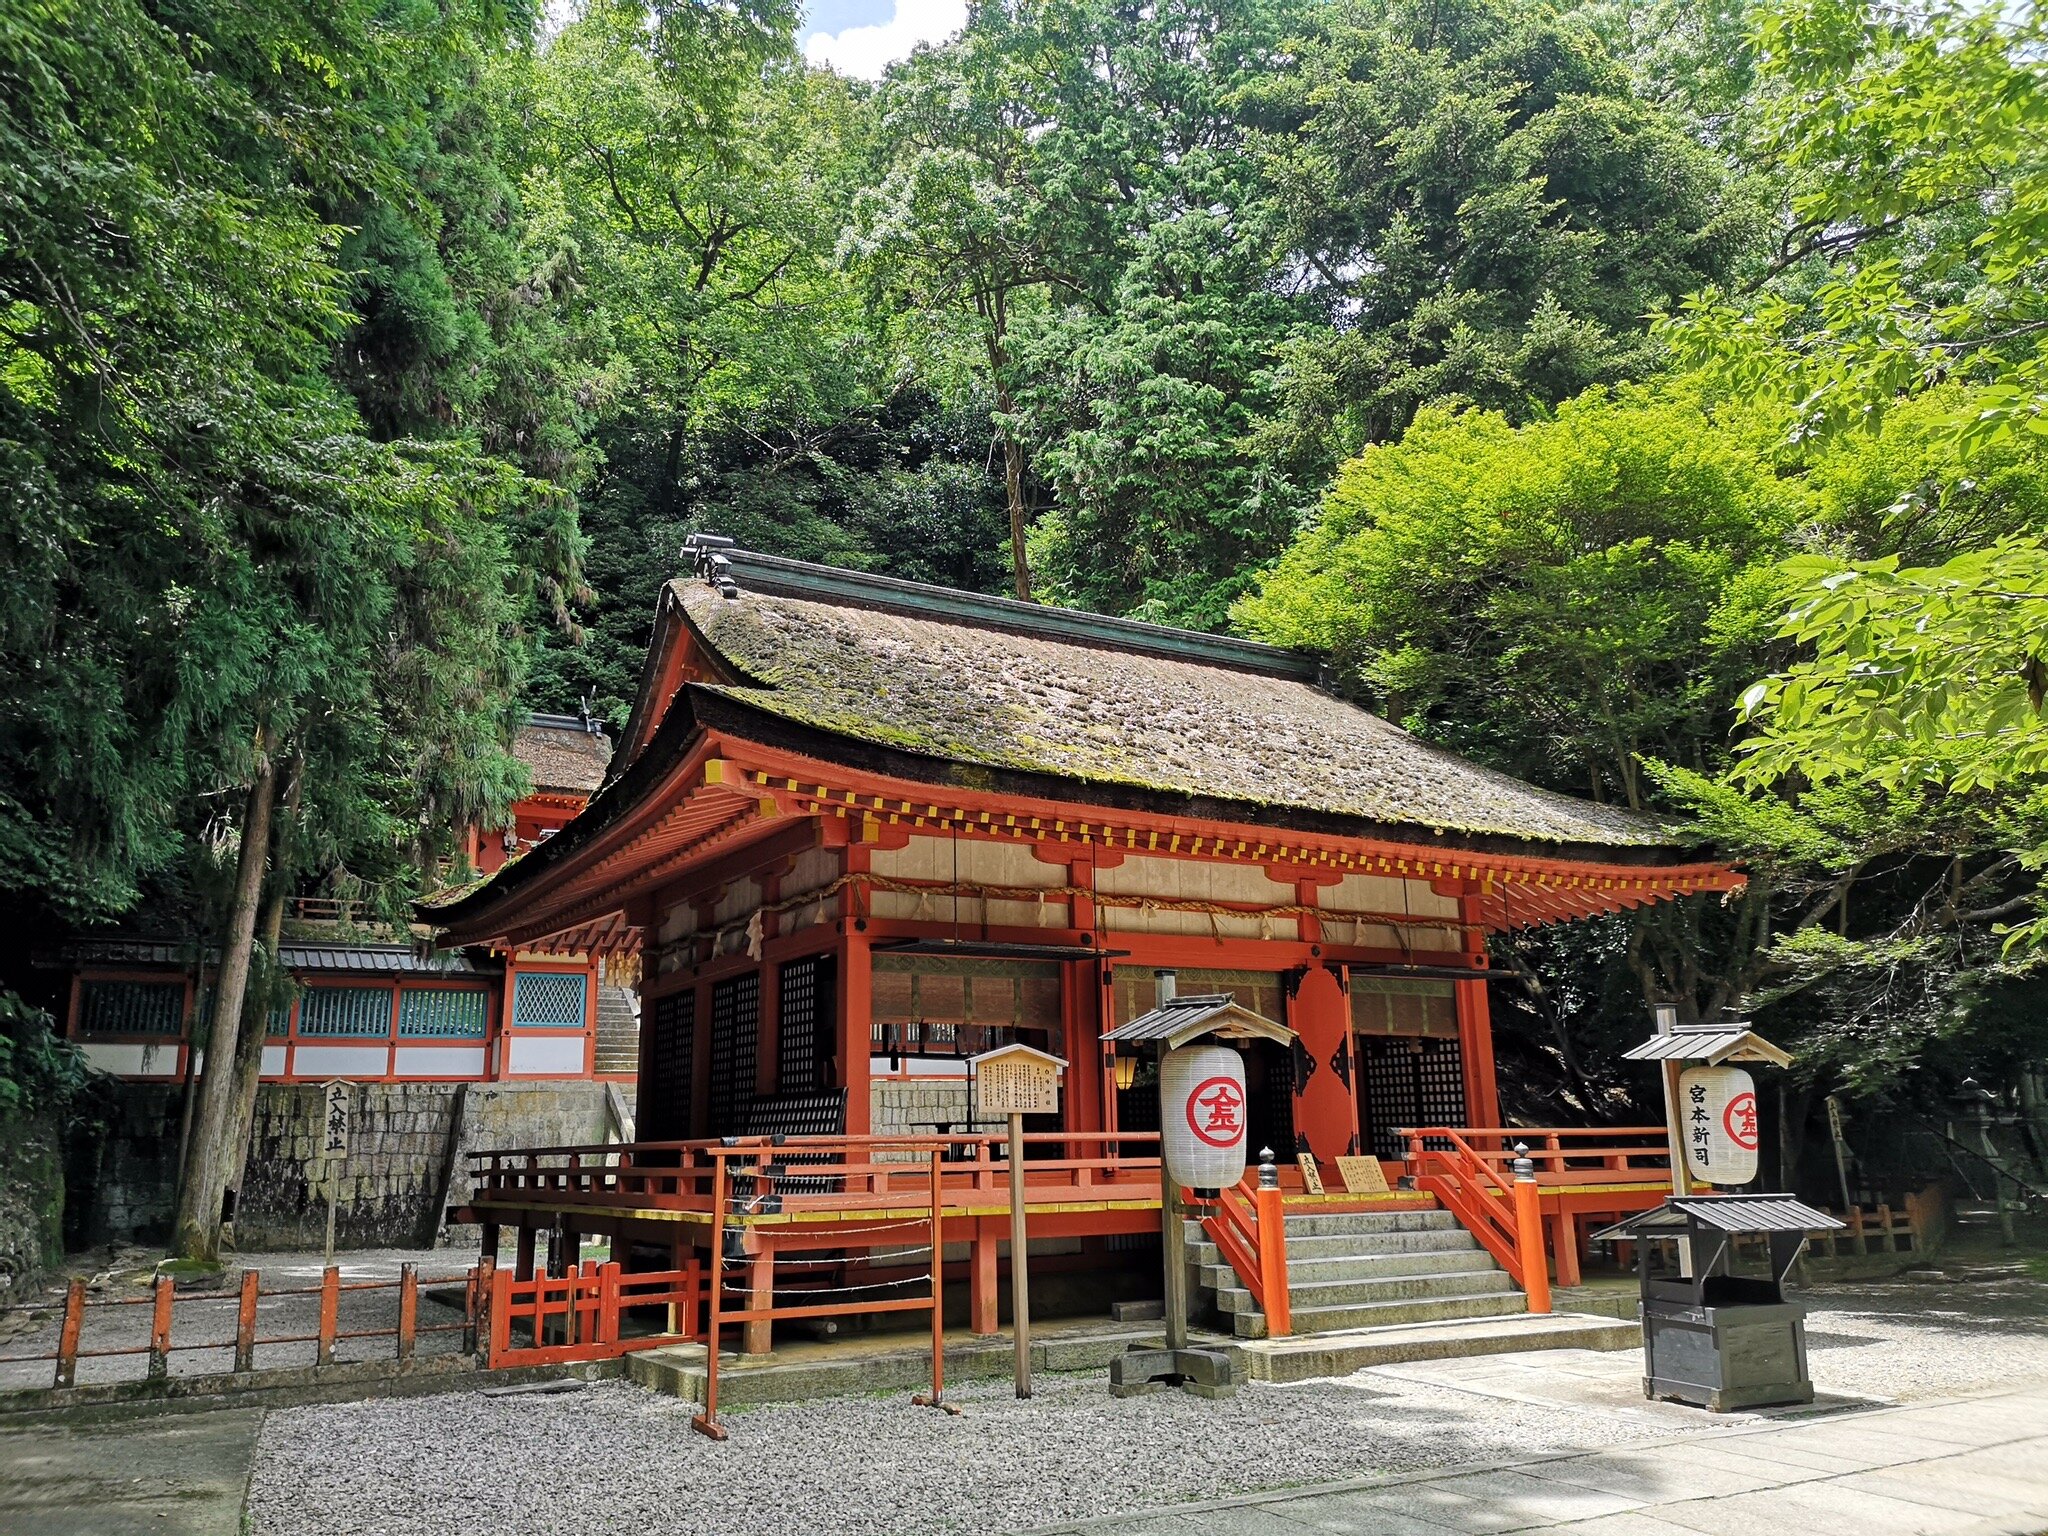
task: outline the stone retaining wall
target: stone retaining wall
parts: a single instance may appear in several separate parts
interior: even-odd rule
[[[249,1164],[236,1209],[235,1242],[244,1251],[319,1248],[324,1240],[330,1181],[336,1196],[336,1243],[343,1247],[420,1246],[432,1239],[445,1204],[459,1204],[468,1198],[467,1154],[476,1150],[604,1142],[611,1132],[602,1082],[352,1084],[349,1156],[332,1167],[320,1154],[323,1089],[318,1085],[267,1084],[260,1090]],[[83,1126],[71,1139],[65,1175],[71,1202],[65,1237],[74,1248],[110,1241],[162,1243],[170,1231],[184,1092],[178,1085],[119,1083],[105,1089],[98,1126]]]

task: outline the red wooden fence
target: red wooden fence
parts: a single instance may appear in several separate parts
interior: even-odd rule
[[[488,1363],[489,1368],[576,1363],[616,1358],[626,1353],[698,1338],[707,1275],[694,1257],[678,1270],[626,1272],[615,1262],[586,1261],[564,1275],[537,1274],[525,1281],[486,1262]],[[621,1317],[635,1308],[665,1308],[666,1326],[648,1334],[626,1335]]]

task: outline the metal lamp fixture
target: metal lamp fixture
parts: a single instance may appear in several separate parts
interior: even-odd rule
[[[1116,1053],[1111,1059],[1114,1082],[1118,1090],[1128,1090],[1133,1086],[1139,1065],[1137,1056],[1129,1053]]]

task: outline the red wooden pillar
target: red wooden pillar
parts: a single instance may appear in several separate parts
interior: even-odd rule
[[[1353,1151],[1357,1132],[1357,1113],[1349,1078],[1350,1025],[1348,1001],[1337,976],[1319,964],[1307,969],[1290,1003],[1288,1022],[1299,1038],[1295,1048],[1294,1119],[1298,1147],[1273,1149],[1283,1163],[1297,1150],[1309,1150],[1318,1160],[1328,1162]],[[1343,1077],[1331,1063],[1341,1059],[1348,1067]]]
[[[979,1217],[973,1223],[972,1260],[970,1283],[970,1331],[977,1335],[991,1335],[999,1332],[999,1295],[998,1236],[1002,1224],[997,1218]]]
[[[836,953],[838,978],[837,1019],[841,1069],[847,1094],[846,1133],[850,1136],[868,1136],[871,1127],[870,1074],[872,999],[872,968],[870,940],[856,926],[858,905],[856,889],[849,886],[841,895],[843,913]],[[865,849],[848,849],[848,868],[853,868],[855,854],[865,866]]]
[[[747,1311],[765,1312],[773,1307],[773,1250],[764,1243],[748,1256],[746,1264],[748,1294]],[[744,1323],[742,1349],[746,1354],[764,1354],[772,1352],[772,1322],[764,1317]]]
[[[1497,1072],[1495,1062],[1487,982],[1460,982],[1455,984],[1457,1013],[1468,1125],[1480,1127],[1497,1127],[1501,1124]],[[1468,925],[1463,933],[1466,963],[1477,964],[1484,960],[1484,930],[1482,925],[1481,896],[1469,895],[1459,897],[1460,919]]]

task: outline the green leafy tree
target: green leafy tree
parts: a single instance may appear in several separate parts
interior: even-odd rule
[[[1286,212],[1289,262],[1325,323],[1301,333],[1286,353],[1286,412],[1272,431],[1342,456],[1398,435],[1423,403],[1455,396],[1524,419],[1591,386],[1644,376],[1661,362],[1642,317],[1735,270],[1758,243],[1763,210],[1694,136],[1688,112],[1642,100],[1589,26],[1550,14],[1481,0],[1417,7],[1384,0],[1346,0],[1304,17],[1294,65],[1252,85],[1248,105]]]

